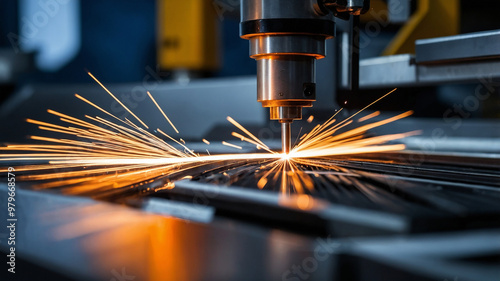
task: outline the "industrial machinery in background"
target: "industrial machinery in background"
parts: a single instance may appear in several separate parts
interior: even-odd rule
[[[216,71],[220,66],[220,49],[221,43],[219,25],[217,14],[211,1],[196,0],[192,1],[157,1],[157,12],[156,16],[157,26],[157,54],[158,70],[171,71],[171,78],[181,83],[185,83],[194,78],[200,78],[204,76],[208,73]]]

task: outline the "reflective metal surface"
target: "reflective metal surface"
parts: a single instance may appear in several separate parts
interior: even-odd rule
[[[289,122],[302,119],[302,112],[301,107],[295,106],[274,106],[270,107],[270,119],[273,120],[280,120],[284,122],[288,121]]]
[[[416,53],[415,59],[417,64],[425,64],[449,62],[466,61],[484,59],[500,58],[500,30],[493,30],[495,31],[490,31],[466,34],[454,36],[417,40],[415,43]]]
[[[250,39],[250,57],[254,58],[258,58],[258,56],[276,54],[290,54],[312,56],[318,59],[322,58],[326,55],[325,50],[325,40],[321,38],[311,36],[299,35],[275,35],[271,36],[258,36]]]
[[[356,14],[354,15],[359,15],[364,5],[365,0],[347,0],[346,10],[351,13]]]
[[[474,82],[478,81],[480,82],[489,81],[491,84],[492,79],[496,79],[500,78],[500,61],[495,60],[476,61],[458,64],[419,66],[417,67],[418,74],[417,81],[423,85],[428,84],[435,84],[451,82]]]
[[[360,86],[364,88],[393,87],[415,85],[424,86],[455,82],[462,83],[495,79],[500,77],[500,63],[498,59],[500,55],[500,31],[481,32],[455,36],[418,40],[416,42],[416,55],[405,54],[364,59],[360,61]],[[341,37],[341,49],[344,53],[340,57],[342,69],[341,88],[346,88],[349,82],[348,71],[349,64],[346,58],[348,48],[346,44],[347,38]]]
[[[289,122],[283,122],[282,124],[281,122],[282,130],[282,146],[283,150],[282,153],[288,154],[291,148],[291,123]]]
[[[22,190],[18,190],[16,197],[21,211],[17,212],[18,220],[16,252],[18,260],[22,258],[35,265],[43,265],[46,271],[53,271],[62,274],[61,280],[173,280],[177,281],[196,280],[281,280],[294,264],[301,264],[304,259],[314,255],[314,250],[326,257],[314,272],[308,273],[310,280],[323,280],[332,276],[334,269],[333,252],[323,240],[318,243],[315,238],[310,238],[275,229],[267,229],[233,221],[219,219],[203,224],[121,206],[79,197],[72,197]],[[27,264],[19,262],[16,276],[5,280],[34,280],[21,278],[29,273]],[[0,201],[6,203],[7,187],[3,183],[0,187]],[[0,251],[3,255],[7,246],[2,236]],[[42,273],[37,279],[45,280],[46,275]],[[5,234],[5,226],[0,233]]]
[[[334,37],[335,27],[333,20],[333,14],[328,12],[322,4],[316,0],[241,0],[241,22],[240,29],[241,37],[250,40],[250,57],[257,59],[257,100],[262,103],[262,107],[271,107],[271,119],[277,118],[282,122],[288,123],[301,118],[302,107],[310,107],[316,98],[315,60],[325,57],[325,39]],[[283,132],[283,151],[289,151],[289,139],[285,139],[291,132]],[[290,108],[294,110],[294,114],[285,114]]]
[[[262,57],[257,60],[257,99],[259,102],[270,101],[276,102],[275,106],[280,105],[279,101],[287,102],[302,101],[307,102],[311,102],[315,100],[315,92],[305,92],[305,83],[315,83],[315,59],[307,56],[282,56],[276,56]]]
[[[365,13],[369,9],[370,5],[370,0],[346,0],[342,1],[332,0],[320,0],[323,6],[338,14],[335,16],[338,16],[347,19],[349,14],[358,16],[363,13]],[[342,13],[346,15],[338,15]]]
[[[500,77],[500,62],[496,60],[474,60],[457,63],[444,64],[422,65],[415,64],[414,55],[404,54],[400,55],[388,56],[366,59],[360,61],[360,88],[381,88],[407,86],[421,86],[436,85],[444,83],[456,82],[460,83],[473,82],[491,81]],[[347,79],[343,77],[341,86],[345,88]]]
[[[240,220],[217,217],[202,223],[184,220],[154,213],[162,213],[162,202],[169,204],[169,199],[154,199],[156,207],[145,211],[80,197],[68,197],[45,192],[37,192],[19,189],[15,200],[19,207],[17,237],[18,277],[24,277],[33,266],[43,266],[43,271],[37,276],[20,280],[46,279],[49,271],[61,273],[50,281],[64,280],[206,280],[387,280],[388,276],[392,280],[498,280],[498,254],[500,249],[498,229],[489,229],[407,235],[395,235],[364,237],[352,236],[341,238],[336,235],[322,236],[305,235]],[[239,199],[231,201],[241,209],[257,213],[265,204],[279,206],[284,213],[267,210],[265,217],[280,215],[294,222],[314,222],[313,217],[301,217],[298,212],[310,212],[337,219],[329,228],[332,233],[352,229],[352,222],[375,226],[385,226],[395,230],[411,221],[398,219],[373,210],[357,210],[349,207],[324,205],[316,198],[306,195],[279,198],[270,192],[227,187],[219,188],[189,181],[171,191],[181,192],[191,189],[193,194],[201,194],[212,200],[227,199],[229,195]],[[6,251],[5,229],[0,232],[0,250],[3,255]],[[242,197],[245,193],[262,204],[249,206]],[[0,202],[6,202],[7,186],[0,183]],[[214,207],[185,202],[196,208],[210,209]],[[0,215],[5,222],[7,212]]]
[[[384,87],[411,85],[417,84],[417,66],[412,63],[412,56],[408,54],[401,55],[398,55],[381,57],[366,59],[360,61],[360,87]],[[346,77],[343,77],[341,86],[345,88],[349,85]],[[349,72],[343,71],[341,72],[345,74]],[[343,63],[348,64],[343,59]]]

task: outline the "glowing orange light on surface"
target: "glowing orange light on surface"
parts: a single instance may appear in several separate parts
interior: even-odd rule
[[[176,139],[160,129],[156,129],[160,136],[156,135],[126,119],[122,120],[76,93],[76,97],[112,118],[111,120],[100,117],[85,116],[84,120],[48,109],[48,113],[58,116],[63,125],[59,125],[31,119],[26,121],[35,124],[42,130],[60,133],[68,137],[77,137],[81,140],[74,140],[70,138],[53,138],[31,135],[31,139],[44,142],[49,144],[19,145],[10,145],[0,148],[6,154],[0,154],[0,161],[33,161],[45,163],[18,167],[17,171],[37,171],[37,173],[21,176],[23,180],[44,181],[37,186],[43,188],[66,187],[63,192],[74,194],[86,194],[98,191],[117,189],[138,186],[158,178],[204,166],[221,161],[241,161],[242,165],[250,163],[261,163],[267,171],[259,173],[258,188],[263,188],[270,183],[280,182],[280,190],[284,195],[291,192],[302,193],[315,187],[309,175],[301,170],[303,166],[312,166],[324,169],[333,169],[332,165],[322,158],[326,157],[403,150],[405,145],[385,143],[416,134],[415,132],[369,137],[365,137],[365,133],[370,129],[390,123],[411,115],[410,111],[386,119],[371,123],[340,133],[339,130],[353,123],[351,119],[376,102],[390,94],[393,90],[344,120],[337,122],[335,118],[342,110],[337,111],[329,120],[316,126],[309,132],[302,135],[289,154],[283,154],[273,151],[264,143],[230,116],[226,119],[244,134],[233,132],[232,136],[254,145],[258,149],[264,149],[264,153],[211,154],[202,155],[191,150],[183,139]],[[179,132],[150,93],[147,93],[159,111],[174,130]],[[144,122],[120,102],[119,102],[143,127],[148,128]],[[108,94],[117,99],[100,81],[90,73],[89,74]],[[358,121],[366,121],[380,114],[376,112],[358,119]],[[242,150],[241,146],[223,141],[223,145]],[[169,184],[157,188],[166,189],[175,187]],[[62,169],[55,174],[54,169]],[[203,138],[205,144],[211,143]],[[168,139],[171,143],[160,137]]]

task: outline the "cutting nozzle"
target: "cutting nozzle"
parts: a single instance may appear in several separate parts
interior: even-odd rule
[[[290,152],[291,146],[291,122],[283,122],[282,124],[281,122],[282,132],[282,151],[284,154],[288,154]]]

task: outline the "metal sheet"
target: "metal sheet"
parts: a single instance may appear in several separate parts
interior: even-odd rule
[[[498,230],[490,230],[486,231],[472,231],[452,234],[430,235],[423,235],[419,237],[392,239],[367,239],[359,243],[354,244],[351,252],[357,256],[371,260],[364,264],[365,268],[371,268],[368,264],[373,265],[388,264],[403,271],[417,272],[426,277],[416,278],[420,280],[498,280],[500,269],[498,265],[498,254],[500,249],[499,234]],[[364,275],[367,273],[361,273],[360,280],[385,280],[379,277],[371,278],[375,275]],[[393,269],[388,269],[385,276],[394,274]],[[361,262],[359,267],[364,268]]]
[[[16,276],[22,277],[14,280],[33,280],[33,278],[21,278],[29,274],[27,266],[18,262],[22,258],[44,269],[60,273],[71,280],[241,280],[241,275],[250,280],[280,280],[289,275],[295,276],[290,270],[297,264],[302,264],[304,260],[317,254],[324,257],[313,272],[308,272],[309,280],[333,280],[336,264],[337,247],[330,247],[326,243],[332,240],[297,235],[282,231],[219,218],[214,222],[205,224],[152,214],[139,210],[79,197],[71,197],[19,189],[16,194],[16,217],[19,222],[16,229]],[[7,185],[0,183],[0,202],[7,202]],[[6,255],[7,244],[0,242],[0,252]],[[3,242],[8,230],[3,226],[0,236]],[[5,223],[7,216],[6,211],[0,217]],[[67,280],[66,278],[50,280]]]

